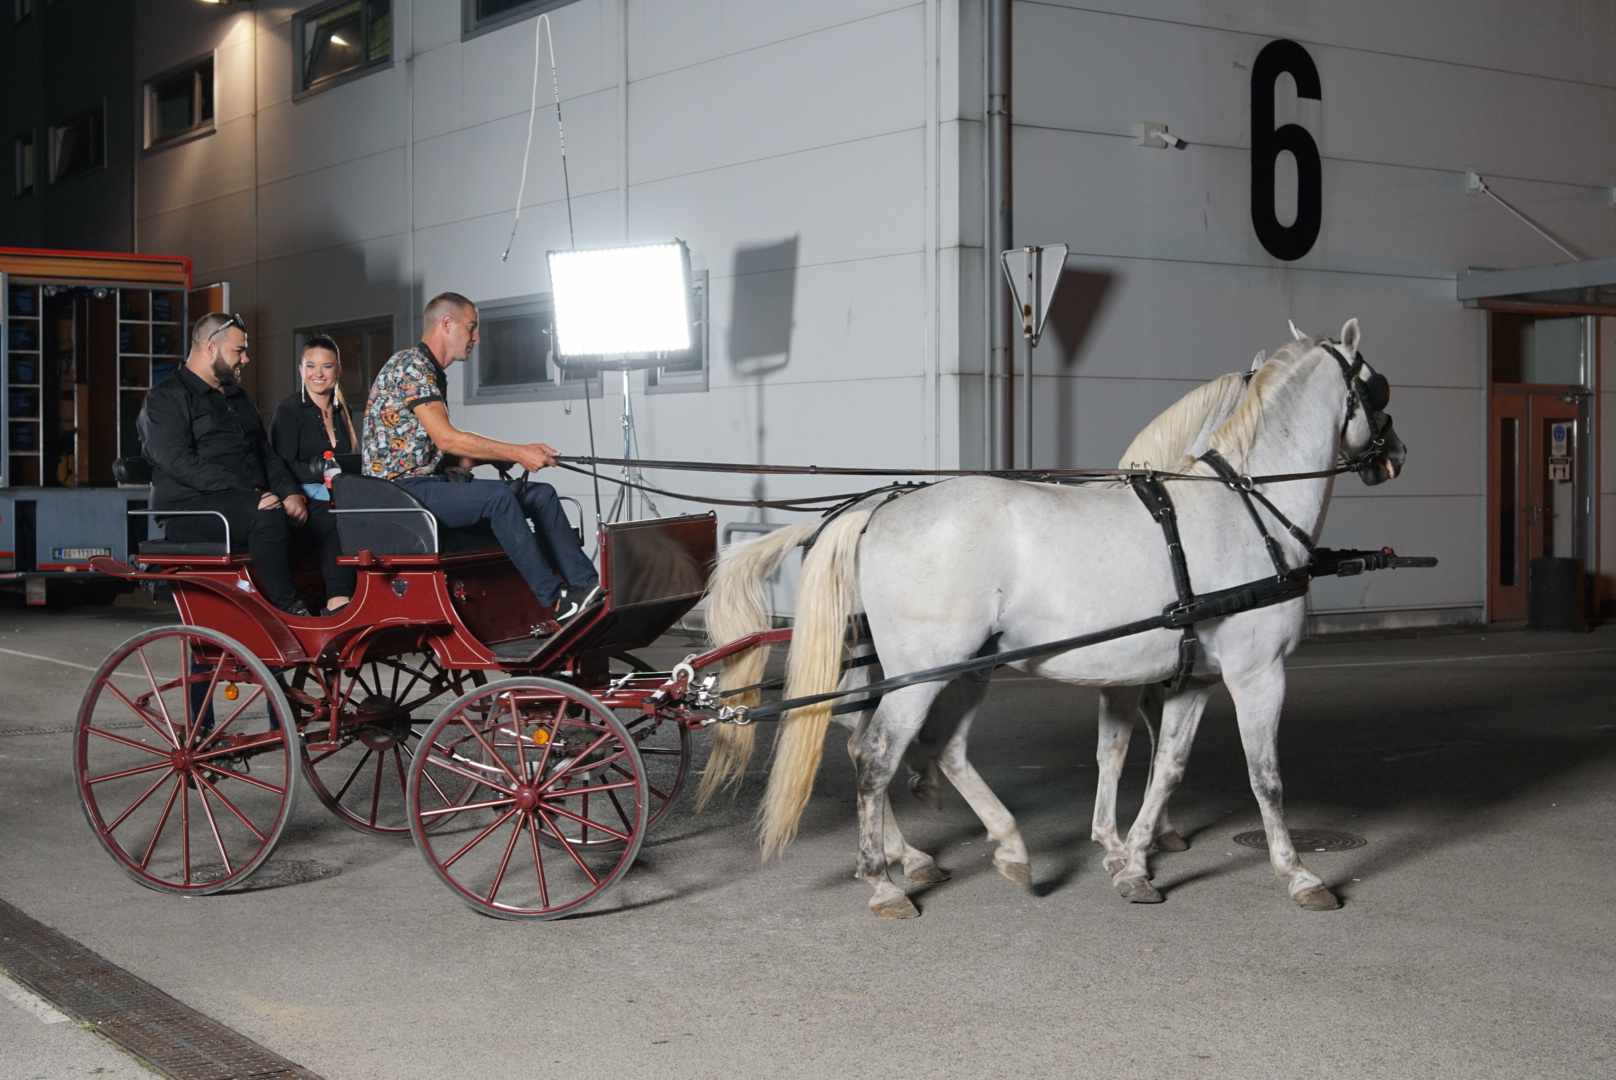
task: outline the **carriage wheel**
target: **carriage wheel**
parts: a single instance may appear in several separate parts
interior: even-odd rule
[[[350,694],[340,734],[335,746],[326,744],[330,732],[325,717],[313,719],[305,729],[302,771],[319,800],[345,823],[361,832],[398,837],[407,837],[411,828],[405,802],[408,771],[420,744],[422,732],[449,698],[488,682],[482,671],[446,671],[431,653],[386,657],[369,661],[352,670],[332,674],[336,694]],[[303,666],[293,680],[296,689],[307,689],[308,670]],[[469,784],[460,784],[449,797],[469,798]]]
[[[634,738],[613,713],[585,691],[550,679],[527,677],[503,680],[459,697],[429,728],[411,770],[408,797],[412,829],[418,848],[439,877],[469,905],[484,914],[513,919],[551,919],[573,912],[608,889],[633,863],[645,834],[648,805],[644,767]],[[443,793],[468,780],[475,790],[469,800],[451,803]],[[611,846],[576,843],[567,839],[585,831],[613,839]]]
[[[295,715],[270,669],[238,642],[215,631],[184,625],[147,630],[120,645],[98,669],[80,706],[75,733],[74,772],[86,818],[101,844],[138,883],[157,890],[188,894],[214,893],[240,883],[268,858],[286,825],[297,791]]]

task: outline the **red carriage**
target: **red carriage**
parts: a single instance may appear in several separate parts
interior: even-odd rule
[[[412,838],[435,873],[475,910],[507,918],[552,918],[599,897],[632,865],[645,834],[676,799],[687,775],[691,729],[705,724],[714,695],[689,662],[672,672],[651,672],[632,655],[668,630],[699,601],[716,551],[713,514],[605,525],[599,535],[604,602],[547,639],[532,636],[545,614],[489,533],[445,530],[403,490],[382,480],[338,477],[335,505],[346,561],[359,571],[353,602],[332,616],[300,618],[280,612],[257,592],[248,559],[224,540],[207,543],[146,542],[131,566],[100,558],[95,569],[117,578],[166,584],[173,592],[182,623],[143,631],[117,648],[99,668],[80,706],[75,737],[75,775],[90,827],[114,859],[143,886],[192,896],[237,887],[270,857],[304,786],[345,823],[364,832]]]

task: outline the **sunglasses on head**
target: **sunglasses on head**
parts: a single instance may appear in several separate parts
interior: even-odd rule
[[[234,313],[229,313],[227,321],[210,333],[207,340],[212,340],[232,327],[240,329],[245,334],[249,332],[247,326],[241,315]]]

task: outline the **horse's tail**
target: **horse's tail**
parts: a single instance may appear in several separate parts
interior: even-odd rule
[[[764,581],[778,569],[788,554],[813,532],[814,524],[781,528],[761,538],[729,549],[720,559],[710,579],[707,593],[706,622],[708,641],[717,647],[770,628],[770,614]],[[752,755],[755,741],[755,727],[730,724],[714,724],[710,756],[697,790],[698,813],[721,789],[738,784]],[[771,650],[765,644],[736,654],[722,663],[719,688],[727,690],[759,683]],[[759,690],[725,699],[728,704],[751,706],[762,700]]]
[[[856,555],[861,535],[873,511],[859,510],[844,513],[827,526],[803,563],[787,676],[787,699],[832,691],[840,682],[843,649],[856,597]],[[765,859],[778,854],[794,838],[820,764],[826,731],[831,719],[830,702],[794,709],[783,718],[760,815],[760,841]]]

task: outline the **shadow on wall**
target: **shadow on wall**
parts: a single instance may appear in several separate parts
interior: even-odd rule
[[[1038,373],[1065,377],[1075,374],[1083,356],[1086,340],[1118,282],[1118,276],[1114,272],[1075,268],[1068,264],[1057,289],[1038,351]],[[1076,418],[1077,384],[1067,378],[1056,385],[1055,429],[1052,439],[1056,454],[1055,466],[1109,466],[1115,462],[1079,462],[1074,460],[1077,445]]]
[[[781,240],[740,246],[736,252],[733,265],[733,288],[727,340],[729,361],[734,375],[741,381],[754,383],[756,425],[753,452],[756,463],[767,462],[768,429],[764,395],[766,378],[790,367],[800,233]],[[758,477],[751,490],[754,498],[767,498],[766,478]]]

